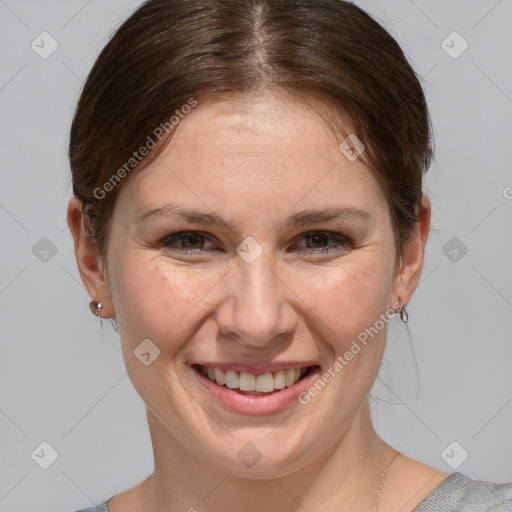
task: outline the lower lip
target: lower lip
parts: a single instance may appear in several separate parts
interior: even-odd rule
[[[315,367],[314,369],[310,369],[307,375],[291,386],[267,395],[245,395],[213,382],[201,374],[198,370],[191,368],[194,375],[203,387],[207,389],[225,408],[243,414],[257,415],[268,414],[278,412],[298,402],[298,396],[311,386],[312,382],[320,371],[320,367]]]

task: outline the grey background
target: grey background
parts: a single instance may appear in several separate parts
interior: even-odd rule
[[[140,2],[123,0],[45,0],[0,0],[1,65],[0,69],[1,143],[0,219],[2,232],[0,295],[2,357],[0,361],[0,512],[71,511],[97,503],[145,478],[154,468],[143,403],[126,376],[118,337],[107,322],[102,330],[88,308],[88,295],[80,280],[65,215],[71,192],[66,151],[71,118],[82,81],[112,31]],[[397,317],[390,323],[385,360],[372,392],[372,413],[377,431],[387,442],[410,456],[448,472],[459,471],[473,478],[499,482],[512,481],[512,338],[512,291],[511,253],[512,179],[509,156],[512,127],[512,68],[510,60],[512,4],[509,0],[434,0],[357,1],[378,18],[398,40],[424,82],[435,129],[436,159],[426,178],[425,189],[433,203],[432,228],[422,280],[408,308],[412,345],[405,326]],[[30,45],[45,30],[59,43],[55,53],[43,60]],[[462,40],[448,36],[455,30],[470,44],[467,50],[455,59],[444,50],[459,52]],[[55,449],[59,457],[46,469],[39,467],[51,454],[44,441]]]

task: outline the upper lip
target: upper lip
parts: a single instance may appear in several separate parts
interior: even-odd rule
[[[238,372],[244,372],[258,375],[275,372],[279,370],[285,370],[303,368],[314,366],[318,366],[318,363],[314,361],[272,361],[267,363],[255,364],[232,362],[199,361],[198,361],[194,361],[187,364],[191,367],[197,365],[220,369],[224,371],[231,370]]]

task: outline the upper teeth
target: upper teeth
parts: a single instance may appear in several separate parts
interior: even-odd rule
[[[253,374],[245,372],[238,372],[231,370],[223,371],[217,368],[201,366],[201,373],[206,376],[212,381],[220,385],[224,385],[231,389],[238,389],[245,391],[271,392],[277,389],[281,389],[292,386],[306,373],[307,368],[303,368],[284,370],[279,370],[273,373],[267,373],[257,376]]]

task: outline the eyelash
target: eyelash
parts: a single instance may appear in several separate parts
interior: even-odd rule
[[[338,240],[339,245],[334,247],[310,248],[305,247],[306,251],[315,254],[319,254],[323,255],[334,251],[338,251],[346,247],[349,243],[349,239],[336,233],[325,231],[312,230],[301,234],[302,240],[307,235],[313,236],[322,235],[327,235],[330,239],[334,239]],[[160,245],[163,247],[172,249],[171,244],[177,240],[182,240],[191,236],[202,237],[207,240],[210,238],[208,236],[198,231],[180,231],[169,235],[160,241]],[[181,248],[175,247],[177,251],[187,254],[198,254],[205,249],[200,248],[193,249]]]

